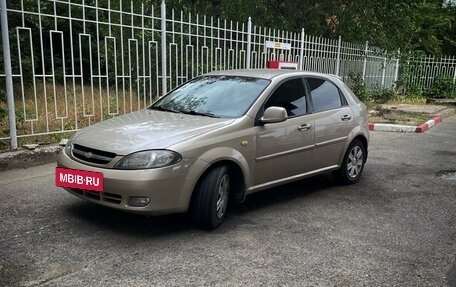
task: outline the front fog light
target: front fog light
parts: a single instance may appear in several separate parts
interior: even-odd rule
[[[130,206],[137,207],[144,207],[148,205],[150,201],[151,200],[147,197],[130,197],[129,204]]]

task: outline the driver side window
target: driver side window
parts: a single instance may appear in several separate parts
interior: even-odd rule
[[[271,96],[267,101],[265,105],[265,109],[272,106],[276,106],[285,108],[289,117],[294,117],[303,115],[307,113],[307,107],[303,82],[301,78],[297,78],[295,79],[289,80],[283,83],[275,90]]]

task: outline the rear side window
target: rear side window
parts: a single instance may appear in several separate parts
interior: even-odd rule
[[[306,78],[311,92],[311,97],[312,99],[314,112],[318,112],[333,109],[340,108],[342,105],[339,89],[332,83],[323,79],[315,78]]]
[[[272,106],[276,106],[285,108],[289,117],[301,116],[307,113],[307,109],[304,86],[301,78],[296,78],[282,83],[273,93],[266,103],[265,105],[265,109]]]

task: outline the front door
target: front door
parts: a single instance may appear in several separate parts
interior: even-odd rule
[[[284,179],[299,175],[310,170],[312,163],[312,154],[314,138],[314,123],[311,115],[307,114],[307,109],[308,103],[303,83],[303,79],[301,77],[281,82],[266,102],[264,108],[265,109],[271,106],[276,106],[285,108],[289,117],[286,121],[279,123],[267,124],[256,127],[257,136],[256,147],[257,152],[256,157],[256,167],[254,177],[254,184],[256,187],[267,186],[279,182]]]

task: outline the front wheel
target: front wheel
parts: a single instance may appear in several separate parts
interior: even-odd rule
[[[340,183],[345,184],[349,184],[356,183],[359,179],[363,170],[366,159],[366,148],[363,143],[359,139],[355,139],[350,145],[347,150],[342,163],[341,168],[333,173],[335,177]]]
[[[193,204],[193,218],[196,224],[201,227],[207,229],[213,229],[219,226],[223,222],[226,213],[231,185],[231,181],[229,169],[227,166],[220,166],[211,170],[204,176],[199,185],[196,192]]]

